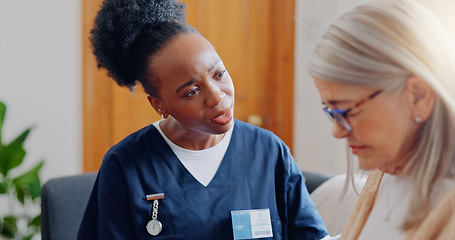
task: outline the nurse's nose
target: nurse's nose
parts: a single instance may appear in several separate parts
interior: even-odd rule
[[[212,107],[218,105],[222,101],[226,94],[221,90],[219,86],[218,86],[214,83],[212,83],[208,85],[208,91],[206,103],[208,107]]]
[[[347,137],[347,136],[351,133],[347,130],[336,121],[333,121],[332,132],[332,134],[335,138],[340,139]]]

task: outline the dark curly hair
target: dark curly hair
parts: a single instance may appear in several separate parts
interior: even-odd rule
[[[99,68],[105,68],[108,72],[108,76],[114,79],[119,86],[125,86],[132,90],[136,85],[138,80],[144,88],[145,92],[153,96],[159,96],[158,91],[159,86],[154,73],[150,71],[149,63],[152,61],[154,55],[161,49],[174,37],[183,33],[198,33],[196,29],[186,23],[185,4],[176,0],[104,0],[100,9],[97,14],[91,34],[90,39],[93,48],[93,52],[96,57]]]

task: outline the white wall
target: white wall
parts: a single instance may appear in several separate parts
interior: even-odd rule
[[[307,72],[307,67],[310,55],[318,39],[323,33],[327,27],[335,18],[355,4],[359,0],[296,0],[296,20],[295,29],[296,37],[295,46],[296,50],[295,61],[295,116],[294,155],[301,168],[307,170],[324,173],[341,173],[345,172],[346,166],[346,148],[344,140],[335,140],[331,135],[331,124],[324,115],[321,109],[321,104],[320,99],[312,80]],[[455,0],[419,0],[437,15],[455,39]]]
[[[35,125],[25,145],[27,153],[24,163],[28,168],[44,158],[45,164],[41,173],[43,182],[53,177],[75,174],[81,172],[82,166],[82,146],[81,142],[82,132],[81,97],[81,39],[80,0],[0,0],[0,98],[7,106],[7,113],[3,128],[4,140],[10,141],[28,127]]]
[[[455,9],[455,1],[453,0],[417,0],[426,6],[433,12],[434,12],[441,21],[452,36],[453,39],[455,39],[455,13],[454,15]]]
[[[328,26],[338,15],[346,10],[358,0],[296,0],[296,13],[295,32],[296,36],[295,45],[295,92],[294,127],[295,131],[294,136],[294,156],[300,167],[305,170],[323,173],[342,173],[346,171],[346,155],[345,144],[343,140],[335,140],[331,134],[331,128],[332,124],[323,112],[320,98],[311,78],[307,72],[308,61],[314,47],[320,37]]]

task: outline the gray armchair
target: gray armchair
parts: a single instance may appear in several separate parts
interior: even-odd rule
[[[324,174],[306,171],[302,171],[303,177],[304,175],[306,185],[309,193],[311,194],[316,188],[326,181],[335,176],[335,174]]]
[[[43,185],[41,199],[41,232],[42,240],[75,240],[88,200],[96,178],[96,173],[87,173],[78,175],[51,179]]]

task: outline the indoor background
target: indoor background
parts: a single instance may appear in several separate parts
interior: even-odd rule
[[[41,178],[44,182],[51,178],[83,173],[83,158],[82,55],[82,9],[81,0],[0,0],[0,98],[7,106],[7,113],[2,132],[5,141],[9,141],[27,127],[34,126],[25,146],[27,153],[23,167],[28,168],[41,160],[45,160],[45,164],[41,172]],[[331,125],[321,110],[321,104],[313,83],[306,70],[306,63],[314,45],[328,24],[339,14],[354,4],[356,0],[296,0],[295,5],[294,110],[293,154],[300,167],[305,170],[323,173],[343,173],[345,169],[345,147],[342,141],[334,140],[331,135]],[[455,19],[451,18],[455,9],[455,0],[421,0],[438,14],[453,34],[455,25],[451,24]]]

